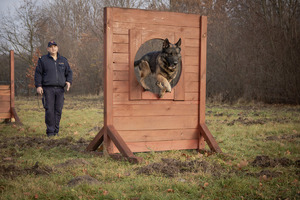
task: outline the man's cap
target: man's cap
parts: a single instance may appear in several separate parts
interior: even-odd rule
[[[57,43],[55,41],[51,41],[48,43],[48,47],[52,46],[53,45],[57,46]]]

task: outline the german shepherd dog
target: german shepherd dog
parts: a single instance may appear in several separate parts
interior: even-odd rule
[[[141,59],[134,62],[134,67],[138,67],[139,74],[141,78],[140,79],[141,84],[145,90],[150,90],[149,86],[146,84],[145,79],[147,77],[151,74],[154,74],[156,78],[156,85],[160,88],[159,97],[160,99],[167,92],[171,92],[172,88],[170,82],[175,79],[177,75],[179,66],[181,63],[181,53],[180,55],[181,47],[180,49],[181,43],[181,39],[175,44],[170,43],[168,39],[164,39],[162,47],[162,50],[148,53],[141,58]]]

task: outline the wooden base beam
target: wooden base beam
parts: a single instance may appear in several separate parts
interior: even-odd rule
[[[112,141],[118,149],[123,156],[130,162],[133,163],[138,163],[142,162],[142,158],[134,156],[134,155],[125,142],[114,127],[114,126],[111,125],[107,127],[107,135]],[[94,151],[104,142],[105,128],[104,126],[90,143],[86,149],[88,151]]]
[[[98,133],[95,137],[90,143],[87,147],[86,150],[89,151],[93,151],[97,150],[98,147],[103,143],[104,139],[104,126]]]
[[[23,124],[18,116],[16,111],[14,107],[12,107],[11,110],[11,114],[14,119],[15,117],[15,120],[16,124],[22,126]]]
[[[109,125],[108,128],[107,134],[111,139],[122,155],[127,158],[129,162],[138,163],[142,162],[142,158],[134,156],[134,155],[125,142],[114,127],[115,126]]]
[[[200,133],[204,138],[206,142],[209,146],[211,150],[218,153],[222,153],[222,151],[218,145],[215,139],[214,138],[206,125],[207,124],[200,124]]]

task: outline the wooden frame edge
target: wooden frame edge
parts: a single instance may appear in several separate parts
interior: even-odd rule
[[[116,130],[114,126],[110,125],[107,128],[107,133],[108,135],[111,139],[115,145],[118,149],[120,153],[130,161],[130,162],[139,163],[142,161],[142,158],[136,157],[127,145],[123,139],[119,134],[117,130]]]
[[[201,134],[204,138],[206,142],[212,151],[219,153],[222,153],[222,151],[218,145],[215,139],[214,138],[206,125],[207,124],[200,124],[200,132]]]
[[[101,129],[95,137],[89,144],[86,149],[88,151],[93,151],[97,150],[98,147],[103,143],[104,139],[104,129],[105,131],[104,127],[102,128]]]

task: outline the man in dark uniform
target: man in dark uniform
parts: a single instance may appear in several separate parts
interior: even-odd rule
[[[66,90],[69,91],[72,80],[72,71],[68,63],[67,59],[62,56],[58,53],[58,47],[55,41],[50,41],[47,48],[48,54],[43,56],[39,58],[37,67],[35,71],[35,85],[38,94],[43,95],[43,103],[45,110],[45,122],[47,127],[46,132],[48,137],[58,135],[60,122],[64,100],[64,87],[67,86]]]

